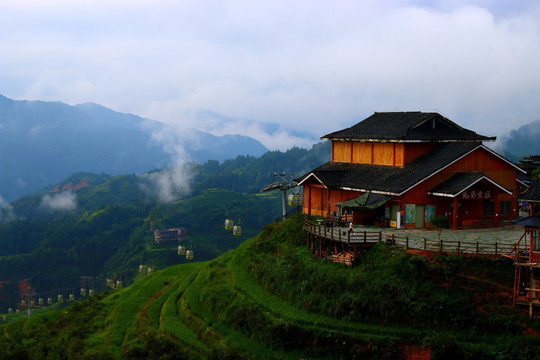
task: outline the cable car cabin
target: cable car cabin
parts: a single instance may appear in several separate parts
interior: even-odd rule
[[[45,304],[44,303],[44,299],[43,298],[39,298],[38,300],[38,304],[41,305]]]
[[[240,225],[235,225],[233,229],[233,235],[238,236],[240,236],[242,234],[242,230]]]
[[[89,291],[89,295],[90,297],[94,296],[94,289],[90,289]]]
[[[86,288],[81,288],[80,291],[80,296],[84,297],[84,295],[85,297],[87,293]]]
[[[186,259],[188,260],[192,260],[194,258],[194,254],[193,250],[187,250],[186,253]]]
[[[139,273],[143,273],[145,269],[145,266],[141,264],[140,266],[139,264]]]
[[[51,305],[53,303],[53,299],[50,297],[48,297],[47,302],[48,305]]]
[[[178,248],[178,255],[181,255],[182,256],[186,254],[186,249],[184,245],[179,245]]]
[[[116,285],[117,288],[122,288],[123,284],[121,280],[117,280]]]
[[[35,300],[31,300],[30,305],[32,307],[36,306],[35,305]]]
[[[106,281],[107,287],[113,288],[114,287],[114,283],[112,279],[107,279]]]
[[[233,230],[234,224],[234,220],[230,219],[226,219],[225,222],[225,229],[228,230]]]
[[[21,302],[21,306],[26,306],[26,300],[23,299]]]
[[[69,301],[75,301],[75,295],[74,294],[70,294],[68,300]]]
[[[59,294],[57,298],[57,301],[60,303],[64,302],[63,301],[63,295],[61,294]]]
[[[147,271],[148,274],[150,274],[154,272],[154,269],[150,267],[149,267]]]
[[[299,206],[303,204],[302,195],[300,194],[289,194],[288,197],[288,202],[289,206]]]

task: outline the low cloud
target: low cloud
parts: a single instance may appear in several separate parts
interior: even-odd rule
[[[16,218],[15,217],[12,206],[4,200],[2,196],[0,194],[0,223],[8,222],[13,220]]]
[[[58,211],[69,211],[77,209],[76,195],[74,193],[65,191],[59,194],[49,195],[44,195],[41,201],[40,208]]]
[[[147,195],[157,200],[162,203],[169,203],[177,200],[190,193],[190,184],[193,176],[193,172],[190,165],[186,164],[179,164],[172,168],[168,168],[158,171],[141,175],[142,182],[141,187]]]

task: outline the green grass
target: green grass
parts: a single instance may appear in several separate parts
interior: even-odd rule
[[[487,293],[494,287],[508,287],[503,261],[483,261],[438,255],[431,262],[382,245],[363,255],[361,264],[355,268],[313,259],[302,243],[302,234],[294,220],[268,226],[256,239],[247,240],[236,249],[208,262],[194,262],[172,266],[141,278],[128,287],[101,294],[95,298],[63,309],[0,325],[0,345],[7,356],[28,353],[29,357],[41,359],[48,349],[65,349],[72,357],[89,358],[151,358],[155,355],[178,354],[194,359],[221,358],[256,359],[343,358],[390,359],[399,358],[405,345],[431,348],[435,357],[443,358],[455,350],[465,358],[518,359],[533,359],[540,348],[538,339],[521,335],[527,327],[539,331],[538,321],[528,319],[504,304],[490,304],[491,314],[486,317],[472,307],[465,309],[459,307],[475,298],[468,296],[471,287]],[[382,308],[394,306],[387,289],[401,291],[399,303],[407,306],[377,320],[379,308],[369,310],[373,303]],[[423,313],[432,318],[409,325],[395,316],[401,312]],[[477,316],[474,323],[454,326],[452,321],[441,323],[439,327],[433,325],[433,318],[448,316],[468,321],[471,314]],[[336,312],[339,306],[346,308],[360,306],[365,313]],[[456,306],[459,311],[449,310],[447,315],[429,306]],[[470,271],[472,276],[467,278],[461,277],[464,271]],[[430,298],[421,298],[426,293]]]

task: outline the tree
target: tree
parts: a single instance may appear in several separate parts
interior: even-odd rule
[[[439,243],[441,240],[441,234],[443,230],[443,229],[447,229],[450,228],[450,221],[448,217],[444,216],[439,216],[432,218],[431,223],[431,224],[437,228]]]

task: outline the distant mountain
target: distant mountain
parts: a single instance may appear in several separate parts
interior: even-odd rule
[[[510,131],[510,133],[504,136],[502,136],[501,141],[504,155],[510,160],[515,162],[531,155],[540,155],[540,120],[537,120],[522,126],[517,129]]]
[[[90,103],[73,106],[59,102],[29,101],[16,101],[0,95],[0,204],[9,201],[53,183],[57,182],[73,173],[82,171],[98,173],[104,172],[112,175],[143,172],[173,164],[181,153],[183,159],[200,163],[210,159],[221,161],[241,155],[259,156],[268,150],[261,143],[247,136],[231,135],[218,137],[211,134],[195,130],[189,130],[180,134],[163,124],[130,114],[119,113],[99,105]]]

